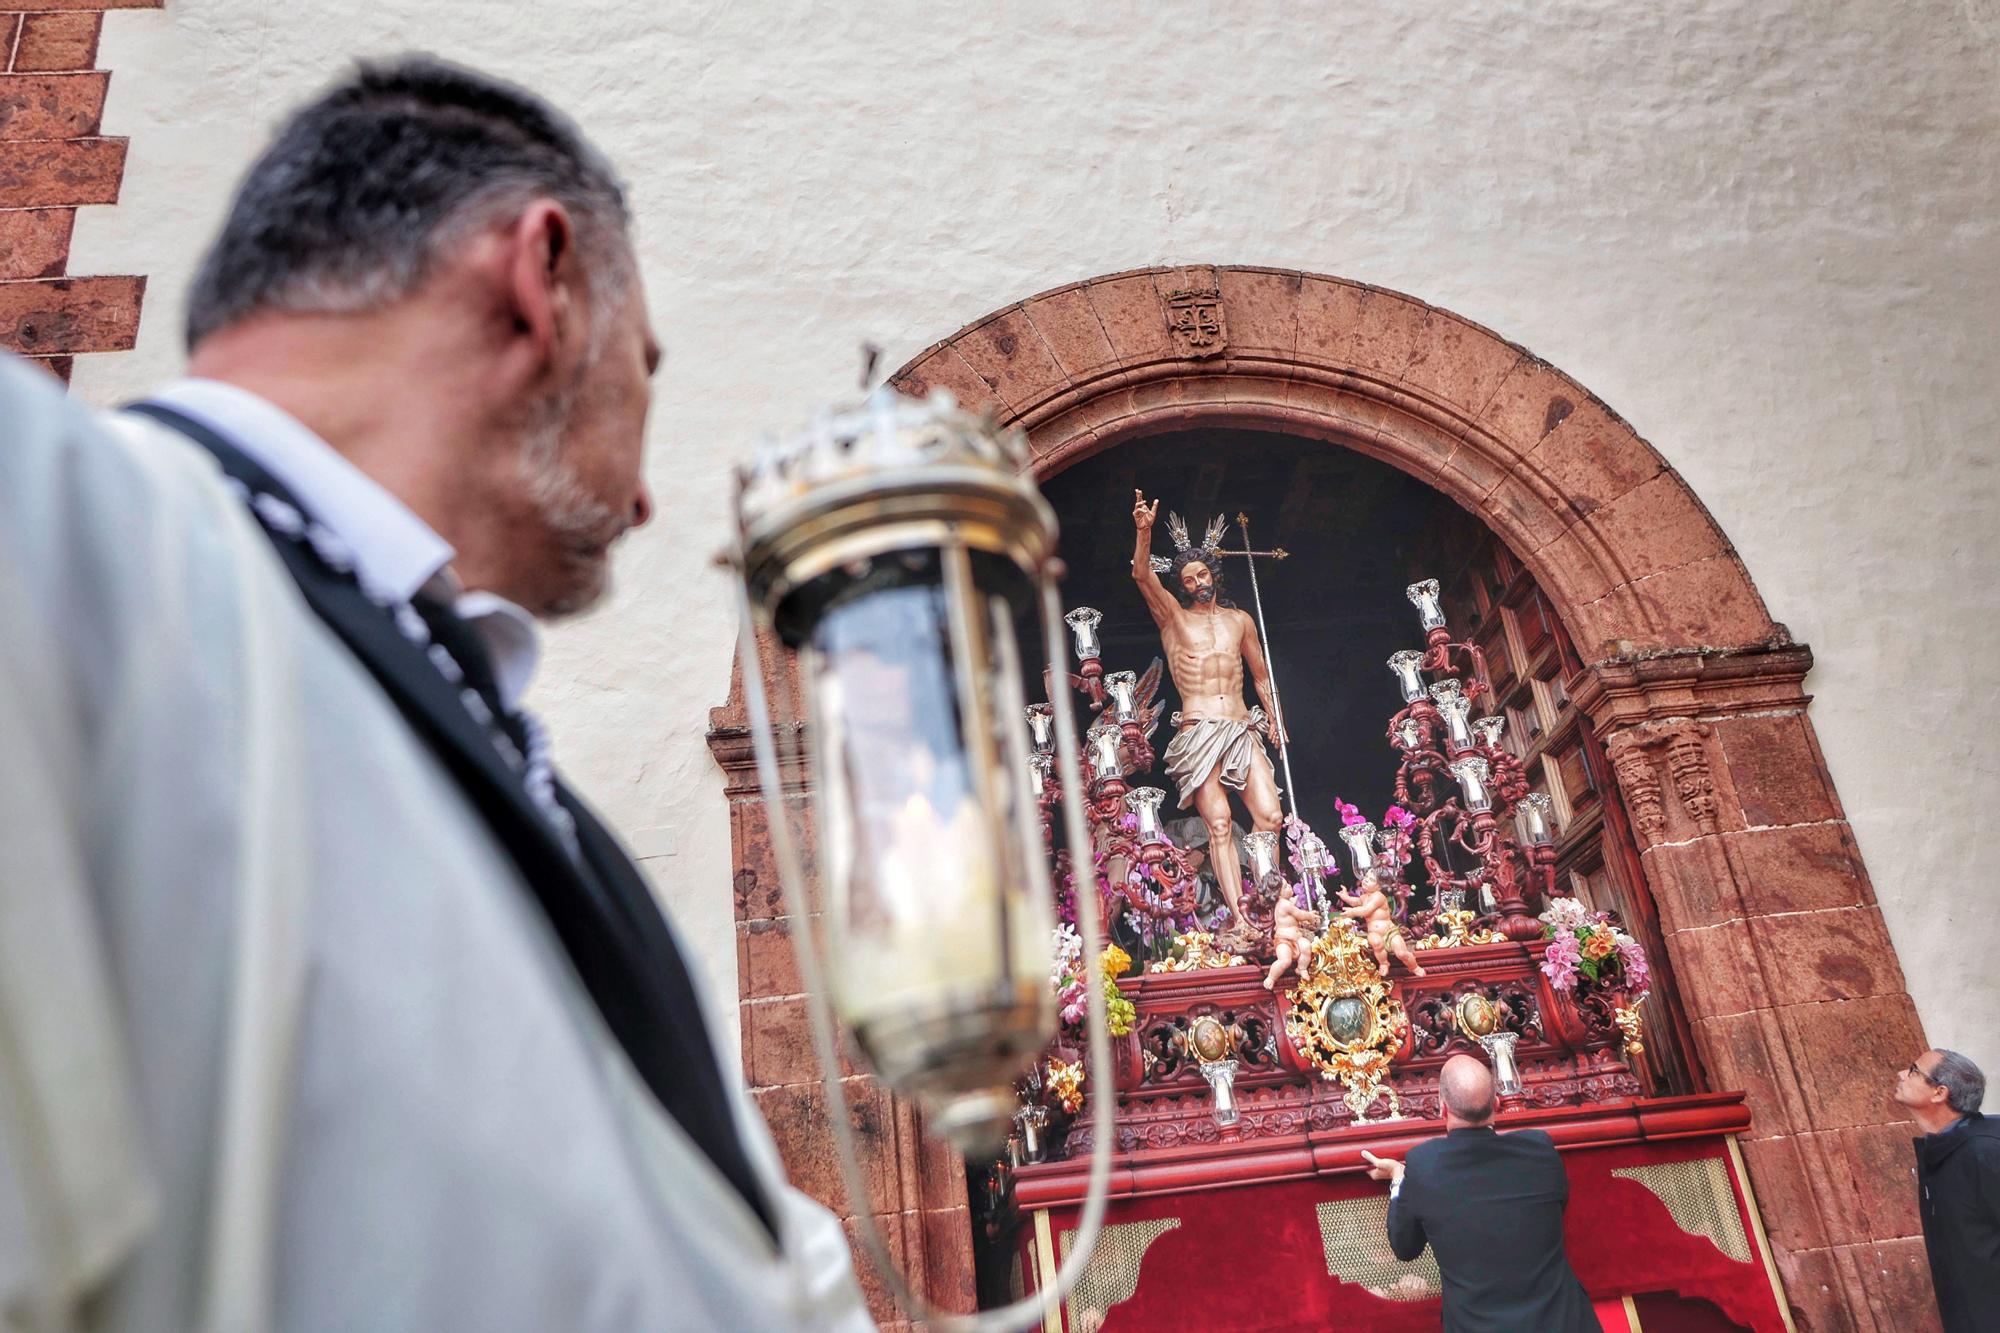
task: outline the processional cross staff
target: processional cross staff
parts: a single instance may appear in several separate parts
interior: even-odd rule
[[[1270,680],[1277,743],[1285,779],[1283,795],[1294,819],[1298,818],[1296,788],[1289,762],[1289,731],[1285,724],[1281,693],[1276,684],[1275,666],[1270,649],[1255,562],[1256,557],[1263,556],[1282,561],[1289,556],[1284,547],[1262,552],[1250,549],[1249,520],[1245,511],[1238,511],[1237,522],[1243,535],[1245,549],[1239,551],[1219,550],[1218,554],[1245,558],[1256,615],[1259,639]]]

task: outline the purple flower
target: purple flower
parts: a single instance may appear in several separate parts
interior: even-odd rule
[[[1342,825],[1349,826],[1366,822],[1355,805],[1346,802],[1335,796],[1335,805],[1340,814]]]
[[[1580,945],[1576,935],[1568,929],[1555,928],[1540,968],[1554,986],[1561,990],[1575,986],[1581,959]]]
[[[1415,823],[1414,815],[1398,805],[1391,805],[1384,814],[1384,824],[1406,829]]]

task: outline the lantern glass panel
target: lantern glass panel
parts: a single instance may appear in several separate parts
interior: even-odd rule
[[[830,979],[835,1004],[870,1054],[972,993],[1019,1001],[1042,986],[1052,957],[1053,897],[1029,783],[1029,746],[1011,608],[1031,594],[1024,575],[1007,561],[981,561],[979,579],[946,577],[952,551],[945,560],[910,558],[875,565],[891,572],[857,581],[828,599],[801,654],[814,756],[815,808],[828,910]],[[1047,1015],[1034,1014],[1035,1027],[1053,1028],[1052,1001]]]

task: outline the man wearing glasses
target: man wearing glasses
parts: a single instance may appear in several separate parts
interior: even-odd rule
[[[1979,1114],[1985,1087],[1985,1076],[1970,1059],[1951,1051],[1929,1050],[1897,1074],[1892,1100],[1910,1113],[1925,1134],[1915,1140],[1920,1212],[1942,1324],[1948,1333],[2000,1330],[2000,1124]]]

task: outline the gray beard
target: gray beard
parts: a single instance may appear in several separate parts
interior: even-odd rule
[[[1212,601],[1214,596],[1213,588],[1197,588],[1192,595],[1193,601],[1199,605],[1204,605]]]
[[[557,539],[573,590],[543,610],[550,619],[577,614],[597,603],[609,589],[609,571],[605,548],[625,529],[622,517],[588,491],[561,454],[561,432],[574,404],[574,391],[565,391],[554,396],[541,420],[529,431],[521,452],[520,469],[534,513]]]

